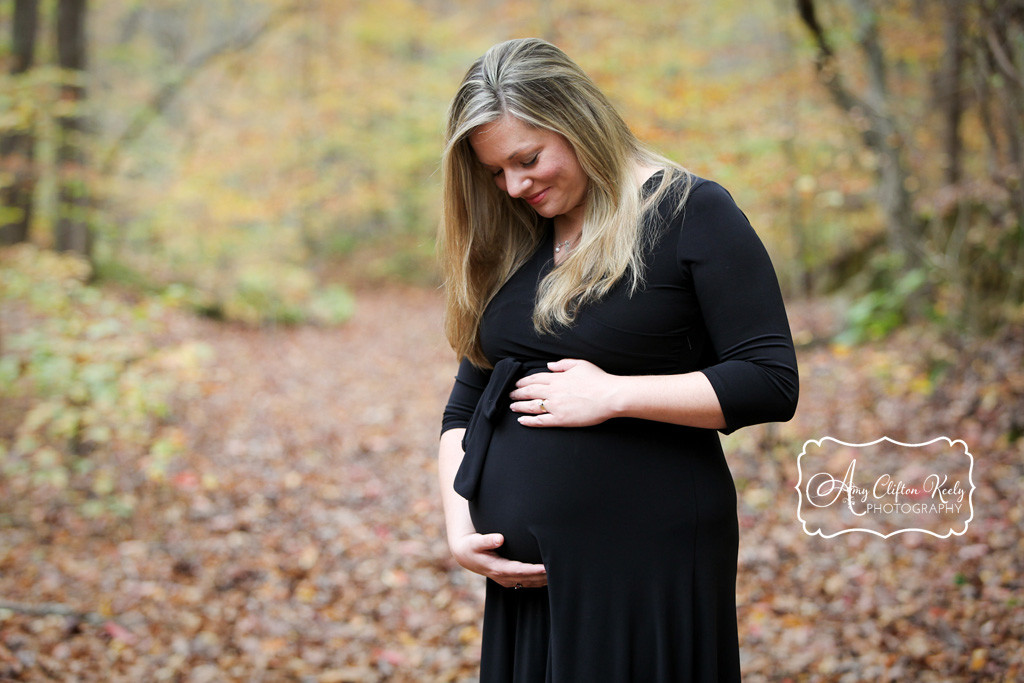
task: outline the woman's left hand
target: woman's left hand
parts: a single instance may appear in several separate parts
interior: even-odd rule
[[[517,419],[525,426],[536,427],[580,427],[598,424],[614,416],[613,401],[616,376],[605,372],[592,363],[577,359],[563,359],[547,364],[550,372],[538,373],[526,376],[517,381],[515,390],[510,393],[512,411],[524,414]]]

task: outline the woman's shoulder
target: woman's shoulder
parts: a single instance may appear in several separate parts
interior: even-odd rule
[[[694,223],[696,218],[729,219],[738,220],[742,223],[749,223],[745,215],[739,207],[730,192],[722,185],[716,181],[693,174],[689,174],[689,180],[681,179],[677,182],[689,184],[685,186],[685,199],[682,203],[678,218],[681,222]]]
[[[679,228],[683,222],[695,215],[725,211],[739,211],[731,195],[722,185],[715,181],[686,171],[674,173],[665,186],[659,187],[653,183],[655,176],[648,181],[660,194],[655,204],[657,214],[667,227],[674,225]]]
[[[682,210],[674,223],[677,230],[679,254],[685,259],[689,257],[702,258],[712,253],[733,256],[748,249],[763,250],[763,245],[745,212],[740,208],[729,191],[716,181],[697,176],[692,176],[691,186]]]
[[[692,202],[703,206],[723,203],[735,205],[735,202],[730,192],[721,184],[714,180],[690,173],[689,178],[689,190],[686,203]]]
[[[646,191],[659,194],[658,203],[661,207],[690,203],[691,201],[700,203],[733,202],[731,194],[718,182],[698,175],[683,169],[671,171],[666,181],[664,170],[659,170],[643,184]]]

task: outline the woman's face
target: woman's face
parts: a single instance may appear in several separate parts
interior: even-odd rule
[[[480,126],[469,136],[469,141],[480,163],[491,172],[498,187],[514,198],[522,198],[540,215],[549,218],[563,216],[573,220],[582,219],[588,179],[573,150],[564,136],[546,129],[533,127],[510,115],[506,115],[491,123]]]

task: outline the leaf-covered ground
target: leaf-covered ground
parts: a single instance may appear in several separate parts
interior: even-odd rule
[[[123,519],[81,516],[75,508],[35,497],[15,497],[0,483],[0,680],[52,681],[473,681],[479,649],[482,584],[451,562],[443,536],[434,462],[439,416],[455,366],[440,331],[441,307],[437,292],[390,289],[359,294],[357,315],[343,328],[247,329],[168,313],[168,341],[201,340],[213,350],[212,359],[178,400],[172,434],[184,449],[165,482],[140,487],[133,514]],[[985,343],[939,337],[927,328],[908,329],[881,343],[848,349],[824,343],[834,324],[828,305],[796,302],[790,311],[800,349],[802,392],[799,415],[787,425],[752,428],[727,438],[727,449],[739,492],[741,531],[739,611],[744,673],[746,681],[1012,681],[1024,677],[1024,499],[1020,484],[1024,470],[1024,335],[1019,331]],[[965,439],[975,457],[974,518],[966,535],[941,539],[916,532],[883,539],[857,532],[829,539],[806,536],[796,518],[796,459],[805,440],[826,435],[861,443],[886,435],[907,443],[943,436]]]

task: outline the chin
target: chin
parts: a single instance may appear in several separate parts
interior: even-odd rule
[[[545,218],[554,218],[561,213],[556,209],[552,207],[544,206],[539,207],[531,207],[537,214]]]

